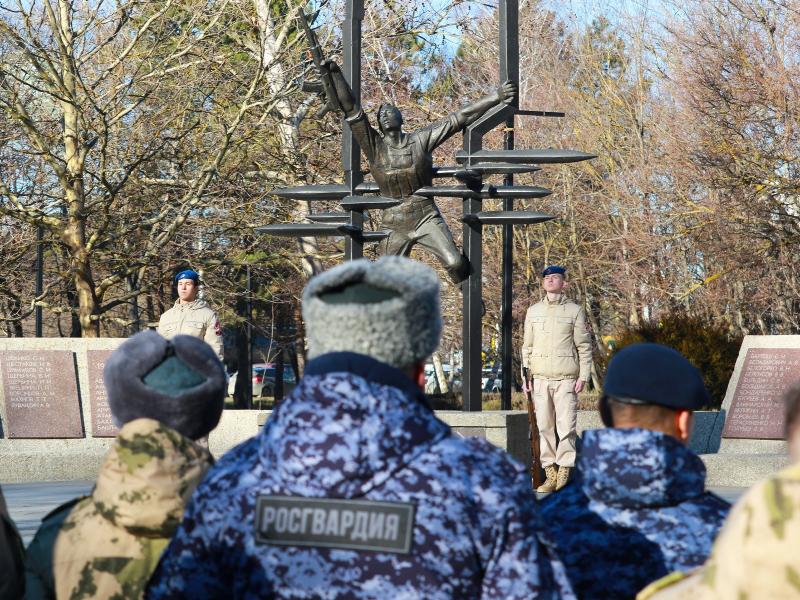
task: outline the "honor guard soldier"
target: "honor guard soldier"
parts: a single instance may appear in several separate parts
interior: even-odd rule
[[[223,350],[221,326],[214,310],[203,300],[198,298],[200,283],[200,276],[196,271],[189,269],[178,272],[174,278],[177,288],[178,298],[173,307],[161,315],[157,330],[159,334],[168,339],[180,334],[193,336],[202,339],[211,346],[219,358],[223,361]]]
[[[531,373],[536,420],[540,434],[541,463],[546,473],[546,481],[538,488],[537,492],[553,492],[566,485],[575,462],[576,452],[577,394],[581,392],[590,376],[592,347],[590,335],[583,308],[567,299],[563,292],[566,287],[565,271],[564,267],[552,265],[544,269],[542,275],[546,297],[528,309],[524,325],[524,337],[521,353],[522,366]],[[530,391],[530,383],[523,374],[523,391]]]
[[[442,329],[439,281],[434,271],[418,262],[397,256],[347,262],[313,278],[302,294],[309,360],[301,382],[272,414],[260,434],[227,453],[208,474],[190,502],[182,524],[150,582],[147,598],[420,598],[442,600],[461,598],[561,598],[563,590],[552,581],[564,571],[554,567],[536,535],[539,528],[536,504],[524,466],[482,438],[461,438],[436,416],[422,390],[425,361],[438,346]]]

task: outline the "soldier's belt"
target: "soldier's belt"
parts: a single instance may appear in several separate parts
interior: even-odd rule
[[[429,198],[415,196],[411,196],[402,199],[402,203],[396,206],[389,208],[384,211],[384,220],[388,216],[398,222],[408,220],[417,220],[430,212],[438,210],[434,201]]]
[[[415,509],[414,504],[358,500],[313,498],[265,495],[259,495],[256,506],[256,542],[260,544],[285,545],[379,551],[406,554],[410,552],[413,536]]]

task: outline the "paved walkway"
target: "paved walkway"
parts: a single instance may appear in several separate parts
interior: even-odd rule
[[[84,495],[91,491],[94,482],[72,481],[74,482],[50,482],[15,484],[3,484],[2,489],[11,517],[17,526],[26,546],[32,538],[39,526],[41,519],[56,507],[77,496]]]
[[[42,518],[59,505],[77,496],[89,493],[94,482],[74,481],[72,482],[49,482],[18,484],[3,484],[2,489],[12,518],[18,527],[26,545],[31,540],[37,529]],[[713,491],[733,503],[744,492],[744,488],[712,488]]]

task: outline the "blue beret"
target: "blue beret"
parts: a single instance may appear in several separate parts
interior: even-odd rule
[[[182,279],[189,279],[198,284],[200,277],[196,271],[189,269],[180,272],[176,274],[174,279],[175,283]]]
[[[558,274],[564,276],[566,272],[566,268],[556,265],[551,265],[547,267],[542,271],[542,277],[546,277],[548,275],[554,274]]]
[[[639,343],[625,347],[614,355],[609,364],[603,386],[604,394],[622,402],[652,404],[658,405],[674,409],[697,410],[708,404],[710,399],[699,370],[693,366],[678,351],[659,344],[649,343]]]

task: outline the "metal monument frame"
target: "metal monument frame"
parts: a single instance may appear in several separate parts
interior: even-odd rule
[[[539,149],[519,150],[513,145],[516,116],[563,117],[565,113],[519,109],[518,97],[513,104],[492,109],[463,132],[463,149],[456,154],[456,166],[434,167],[435,178],[453,178],[461,183],[454,185],[435,185],[417,190],[416,194],[436,198],[449,197],[462,199],[463,251],[470,264],[470,274],[462,284],[463,384],[463,411],[478,411],[482,410],[482,228],[489,225],[502,225],[501,366],[502,370],[501,409],[511,410],[513,350],[512,342],[513,226],[545,222],[556,217],[539,212],[514,210],[513,200],[546,197],[552,191],[536,186],[514,185],[514,174],[538,172],[540,164],[572,163],[594,158],[592,154],[570,150]],[[365,231],[364,211],[388,208],[387,199],[370,195],[379,193],[378,184],[364,181],[361,166],[361,150],[347,123],[343,118],[342,156],[343,184],[310,185],[277,189],[273,193],[282,198],[311,201],[339,201],[344,211],[309,214],[310,223],[269,225],[256,229],[259,233],[290,237],[313,236],[345,237],[345,260],[362,258],[364,244],[388,238],[389,231]],[[364,0],[346,0],[343,34],[343,73],[359,103],[361,98],[361,42]],[[499,0],[499,81],[519,81],[519,0]],[[500,124],[505,125],[504,150],[483,150],[483,137]],[[484,211],[481,203],[488,198],[502,199],[502,211]],[[502,187],[483,184],[484,175],[501,174],[505,176]]]

